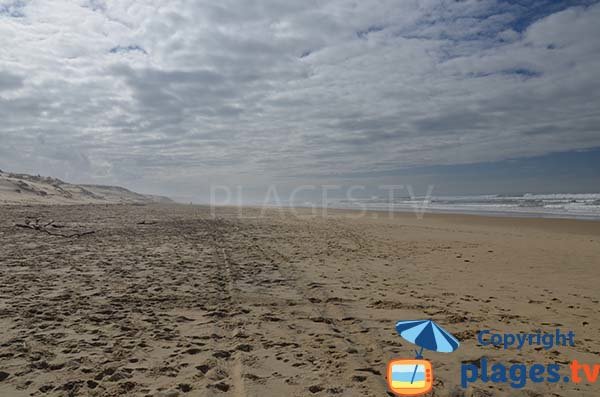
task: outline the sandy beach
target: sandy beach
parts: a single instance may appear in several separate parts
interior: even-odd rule
[[[422,220],[411,213],[365,213],[329,210],[327,217],[311,215],[310,211],[244,209],[242,218],[236,208],[219,208],[213,218],[208,207],[176,205],[86,205],[78,206],[0,206],[0,396],[388,396],[385,377],[386,362],[393,358],[412,358],[414,347],[398,336],[394,328],[396,321],[432,318],[462,341],[460,349],[450,354],[427,352],[435,373],[433,396],[599,396],[600,384],[529,383],[517,391],[506,384],[474,382],[466,390],[460,387],[461,363],[480,363],[483,358],[508,364],[600,362],[600,328],[599,283],[600,222],[551,219],[530,219],[426,214]],[[558,328],[575,333],[575,347],[506,349],[478,346],[476,333],[485,329],[501,333],[552,332]],[[13,225],[38,218],[41,223],[55,221],[57,233],[95,231],[79,238],[67,238]]]

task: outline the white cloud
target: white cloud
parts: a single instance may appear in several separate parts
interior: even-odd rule
[[[600,6],[572,7],[537,19],[522,33],[515,26],[526,11],[520,6],[490,1],[327,1],[150,1],[12,1],[0,0],[0,135],[2,168],[37,172],[54,172],[56,176],[158,185],[190,177],[204,186],[211,180],[248,183],[295,175],[383,171],[414,165],[453,164],[494,160],[600,146],[600,84],[596,76],[600,65]]]

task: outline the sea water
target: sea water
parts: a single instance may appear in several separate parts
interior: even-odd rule
[[[347,200],[332,200],[328,202],[328,208],[358,209],[388,211],[417,211],[422,213],[433,212],[440,212],[474,214],[568,218],[585,219],[600,219],[600,193],[576,194],[527,194],[503,195],[444,196],[426,196],[397,198],[392,201],[384,198],[378,198]]]

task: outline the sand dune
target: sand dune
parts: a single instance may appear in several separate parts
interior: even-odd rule
[[[149,203],[158,202],[167,203],[172,202],[169,198],[158,196],[140,194],[121,187],[113,186],[70,184],[56,178],[10,173],[0,171],[0,204],[84,204],[131,203]]]
[[[600,354],[597,256],[600,239],[600,223],[564,220],[509,219],[451,215],[426,215],[422,221],[409,214],[397,214],[393,220],[373,213],[359,218],[352,212],[336,212],[327,217],[297,216],[273,209],[264,214],[248,208],[240,219],[234,209],[220,209],[214,219],[207,208],[187,206],[0,206],[0,396],[386,396],[385,365],[390,358],[412,358],[414,348],[395,334],[394,325],[397,320],[432,318],[457,336],[463,345],[455,354],[425,353],[434,366],[435,384],[432,396],[598,396],[598,385],[530,383],[518,391],[505,385],[476,382],[464,390],[459,387],[461,362],[478,363],[483,358],[504,362],[566,363],[573,358],[594,363]],[[576,332],[575,348],[506,350],[477,347],[476,332],[483,329],[516,333],[559,328]],[[95,234],[71,240],[13,226],[27,218],[60,220],[63,230],[96,230]]]

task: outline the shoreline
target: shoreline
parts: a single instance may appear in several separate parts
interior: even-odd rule
[[[600,219],[588,219],[557,217],[519,216],[521,215],[508,216],[493,214],[483,214],[448,212],[427,212],[420,218],[412,211],[393,211],[391,217],[388,211],[380,210],[361,210],[342,208],[326,208],[326,215],[322,216],[323,207],[298,207],[294,208],[286,207],[230,206],[214,206],[216,212],[224,209],[230,211],[229,216],[242,214],[240,219],[261,218],[260,212],[264,212],[264,217],[271,216],[273,211],[284,211],[283,214],[304,218],[323,218],[334,215],[345,215],[345,219],[356,220],[412,220],[422,222],[442,220],[449,222],[457,221],[461,223],[470,223],[493,226],[513,226],[517,223],[537,228],[544,228],[549,227],[555,230],[566,228],[570,230],[577,230],[581,227],[586,230],[595,231],[600,235]],[[195,204],[191,206],[202,209],[211,209],[208,205]],[[175,204],[175,206],[190,206],[185,204]]]
[[[441,209],[436,208],[426,210],[424,214],[447,214],[468,215],[488,217],[530,218],[541,219],[565,219],[589,221],[600,221],[600,215],[575,215],[525,211],[493,211],[450,209]],[[390,212],[404,212],[415,213],[415,210],[407,209],[396,209]],[[366,209],[366,211],[374,211],[389,212],[388,210],[370,209]],[[335,209],[347,209],[337,207]]]
[[[424,211],[407,208],[399,208],[391,210],[380,208],[363,208],[365,209],[356,208],[331,206],[327,207],[317,206],[312,207],[308,206],[265,206],[265,208],[298,209],[320,211],[324,209],[328,210],[343,210],[359,212],[392,213],[408,213],[416,215],[420,213],[426,214],[446,214],[469,215],[487,217],[529,218],[538,219],[564,219],[590,221],[600,221],[600,215],[574,215],[544,212],[526,211],[494,211],[454,209],[449,209],[429,208]],[[242,205],[241,208],[262,208],[258,205],[249,204],[247,205]],[[222,205],[223,207],[236,208],[237,206]],[[193,205],[208,206],[210,204],[195,204]],[[221,207],[220,204],[214,207]]]

